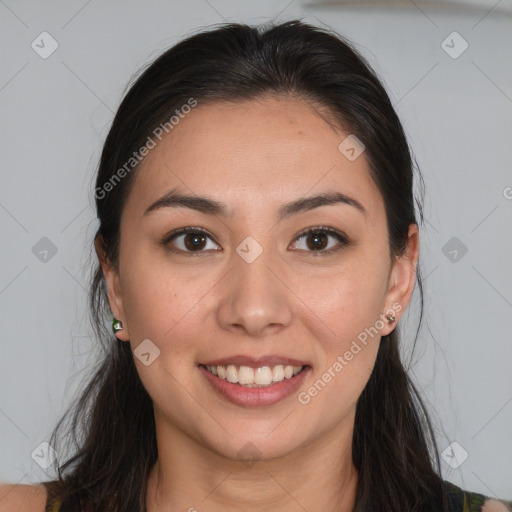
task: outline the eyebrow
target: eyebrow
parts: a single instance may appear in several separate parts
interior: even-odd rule
[[[148,207],[143,214],[143,217],[151,212],[164,208],[189,208],[207,214],[228,217],[232,215],[227,206],[227,205],[218,201],[207,197],[195,195],[187,195],[180,193],[177,189],[173,189],[157,200]],[[367,212],[361,203],[354,198],[338,192],[324,193],[318,195],[301,198],[288,203],[280,207],[277,217],[278,221],[283,220],[299,213],[305,212],[319,207],[340,204],[346,204],[355,208],[366,216]]]

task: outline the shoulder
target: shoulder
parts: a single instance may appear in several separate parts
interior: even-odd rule
[[[47,492],[44,485],[34,485],[16,484],[0,483],[0,512],[44,512],[47,498]]]
[[[482,494],[465,490],[448,481],[444,481],[448,508],[449,512],[512,512],[512,502],[491,498]]]
[[[482,508],[482,512],[512,512],[512,502],[506,502],[500,501],[493,499],[489,499],[485,501],[485,502]]]

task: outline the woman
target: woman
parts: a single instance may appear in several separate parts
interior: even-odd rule
[[[262,29],[234,23],[189,37],[163,54],[140,75],[123,99],[103,148],[95,190],[99,226],[94,242],[99,261],[91,288],[90,303],[98,338],[105,341],[105,356],[75,408],[69,433],[75,434],[74,451],[59,465],[59,479],[31,489],[30,510],[65,511],[323,511],[510,511],[510,504],[461,489],[441,479],[434,435],[423,403],[399,360],[397,323],[409,304],[419,272],[419,233],[413,194],[413,164],[403,130],[384,88],[364,60],[341,36],[295,21]],[[104,311],[112,312],[114,337],[104,331]],[[61,453],[58,435],[66,417],[59,422],[50,442]]]

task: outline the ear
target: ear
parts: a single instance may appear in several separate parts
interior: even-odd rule
[[[124,308],[120,284],[119,274],[118,270],[107,257],[104,248],[104,241],[102,235],[97,235],[94,243],[97,256],[101,265],[105,281],[110,308],[116,319],[122,321],[123,329],[114,334],[117,338],[123,341],[129,341],[129,334],[127,321]]]
[[[419,230],[417,224],[410,224],[408,232],[408,239],[406,251],[403,255],[396,258],[392,266],[385,302],[385,310],[384,315],[391,312],[395,317],[395,321],[387,323],[380,333],[383,335],[387,335],[393,330],[398,320],[407,308],[412,296],[414,289],[416,277],[416,271],[419,255]]]

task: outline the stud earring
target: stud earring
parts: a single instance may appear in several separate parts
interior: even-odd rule
[[[393,314],[388,313],[386,316],[386,318],[390,323],[394,322],[396,318],[395,317]]]
[[[113,317],[112,322],[112,329],[114,333],[115,334],[119,331],[123,329],[122,322]]]

